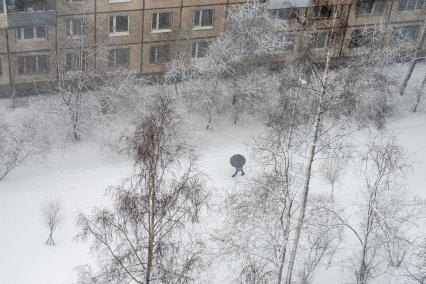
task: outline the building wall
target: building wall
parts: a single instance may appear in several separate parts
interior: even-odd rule
[[[138,74],[160,73],[165,71],[166,64],[150,64],[150,51],[152,46],[165,45],[170,45],[171,58],[178,55],[189,61],[191,54],[192,43],[196,41],[212,41],[224,28],[227,10],[237,7],[248,0],[90,0],[76,1],[72,3],[62,0],[56,0],[56,21],[48,26],[48,40],[28,42],[16,42],[16,28],[8,28],[7,15],[0,15],[0,54],[1,66],[0,85],[8,85],[12,79],[17,83],[28,83],[37,80],[46,81],[55,79],[57,75],[55,60],[58,52],[63,59],[65,52],[84,49],[97,45],[102,47],[105,55],[112,48],[130,48],[130,57],[128,69]],[[398,11],[398,1],[386,1],[386,6],[383,14],[362,16],[356,15],[356,1],[350,0],[315,0],[316,5],[340,5],[336,25],[340,31],[338,37],[335,41],[335,56],[352,54],[347,42],[350,42],[352,30],[386,21],[390,26],[413,25],[421,25],[426,15],[426,6],[422,10],[408,11]],[[49,54],[49,73],[37,75],[15,75],[17,56],[27,54],[42,54]],[[284,21],[283,25],[295,35],[295,46],[292,50],[283,51],[280,55],[289,56],[296,56],[303,51],[303,44],[309,36],[300,32],[300,24],[296,19]],[[86,17],[86,36],[79,38],[70,38],[65,35],[65,20],[75,17]],[[171,32],[161,32],[153,31],[151,26],[153,14],[159,12],[169,12],[173,14]],[[129,32],[125,35],[114,36],[109,33],[109,22],[110,16],[129,15]],[[298,14],[302,15],[308,19],[309,26],[321,30],[328,30],[333,24],[333,19],[315,19],[313,7],[303,8],[298,8]],[[200,9],[214,9],[214,21],[212,27],[198,28],[193,28],[192,19],[194,11]],[[421,39],[424,32],[420,27],[417,34],[417,41]],[[324,50],[319,49],[314,52],[318,57],[323,55]],[[106,68],[110,68],[106,58],[100,63]],[[90,60],[89,64],[94,64],[94,60]],[[277,55],[277,61],[281,58]]]

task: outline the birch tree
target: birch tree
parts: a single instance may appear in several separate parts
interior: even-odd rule
[[[100,272],[88,279],[94,279],[92,283],[189,283],[194,281],[194,277],[202,262],[202,242],[188,229],[192,222],[197,222],[205,198],[201,176],[197,171],[189,150],[182,141],[178,132],[179,120],[173,107],[173,100],[168,96],[163,94],[156,98],[149,114],[143,118],[135,133],[134,145],[135,149],[135,175],[124,181],[122,185],[108,188],[108,195],[113,202],[112,208],[96,209],[90,216],[80,215],[78,221],[80,228],[79,238],[92,241],[92,248],[100,262]]]

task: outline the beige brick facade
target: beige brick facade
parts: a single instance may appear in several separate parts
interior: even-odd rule
[[[178,55],[185,60],[190,60],[193,43],[213,40],[224,28],[227,11],[247,1],[244,0],[72,0],[55,0],[54,22],[50,16],[47,26],[47,38],[41,39],[17,40],[17,29],[22,27],[9,25],[11,15],[0,15],[0,57],[1,67],[0,85],[9,85],[11,81],[17,84],[54,80],[57,76],[57,57],[62,62],[66,59],[66,54],[83,50],[96,45],[104,50],[102,60],[97,59],[101,68],[126,68],[137,74],[152,74],[164,72],[167,61]],[[422,24],[426,16],[425,8],[408,11],[399,11],[399,1],[386,1],[382,12],[364,15],[357,14],[357,0],[315,0],[315,6],[336,5],[337,21],[336,26],[339,33],[336,42],[335,56],[354,54],[349,45],[353,30],[359,29],[365,26],[386,22],[391,26],[418,25],[416,37],[419,42],[424,32]],[[17,62],[19,56],[32,56],[46,53],[49,57],[49,72],[21,74],[17,72]],[[309,21],[309,25],[321,31],[328,31],[332,25],[332,20],[318,17],[316,7],[297,8],[297,13]],[[298,56],[300,44],[306,41],[308,36],[299,32],[300,25],[295,19],[285,20],[289,33],[294,36],[294,47],[282,52],[285,56]],[[76,26],[76,22],[68,23],[80,18],[84,18],[84,35]],[[153,17],[158,17],[157,13],[169,13],[170,18],[155,19],[153,28]],[[88,68],[95,66],[96,59],[90,58],[86,61]],[[313,51],[320,57],[325,50],[318,48]],[[194,24],[194,14],[198,20],[203,14],[203,21]],[[157,28],[164,23],[170,23],[169,27]],[[42,20],[38,25],[44,25]]]

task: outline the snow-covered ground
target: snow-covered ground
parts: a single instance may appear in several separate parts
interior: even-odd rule
[[[97,150],[98,146],[83,144],[69,146],[64,150],[55,150],[44,163],[28,163],[13,171],[5,180],[0,182],[0,284],[52,284],[73,283],[76,279],[75,266],[92,262],[87,244],[77,243],[73,239],[76,233],[75,218],[79,212],[88,212],[92,206],[99,205],[105,202],[104,191],[107,186],[119,183],[121,179],[129,175],[132,169],[132,162],[128,159]],[[211,192],[213,205],[210,214],[205,214],[206,231],[212,230],[220,226],[220,217],[215,207],[229,190],[237,190],[237,183],[251,176],[256,170],[256,163],[249,159],[245,170],[247,176],[232,178],[233,170],[229,164],[229,158],[232,154],[240,153],[250,157],[248,144],[252,137],[262,132],[261,124],[254,121],[247,121],[242,126],[224,123],[209,131],[201,130],[196,133],[199,156],[199,168],[206,174]],[[422,196],[426,198],[426,114],[420,113],[392,119],[387,126],[388,131],[394,133],[411,156],[414,163],[413,168],[409,175],[409,186]],[[56,246],[46,246],[44,243],[48,235],[47,229],[41,224],[40,204],[51,196],[60,198],[65,209],[66,219],[55,235]],[[319,272],[316,278],[316,283],[348,283],[350,275],[345,275],[337,268]],[[230,279],[221,270],[221,266],[213,265],[210,272],[207,272],[213,283],[231,283]],[[338,187],[337,198],[343,202],[355,197],[352,187]],[[367,133],[363,132],[358,135],[361,140],[365,139]]]

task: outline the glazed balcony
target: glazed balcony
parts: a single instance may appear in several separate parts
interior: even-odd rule
[[[48,25],[55,24],[56,20],[55,10],[55,6],[53,0],[7,0],[7,16],[8,27],[16,27],[40,25]]]

